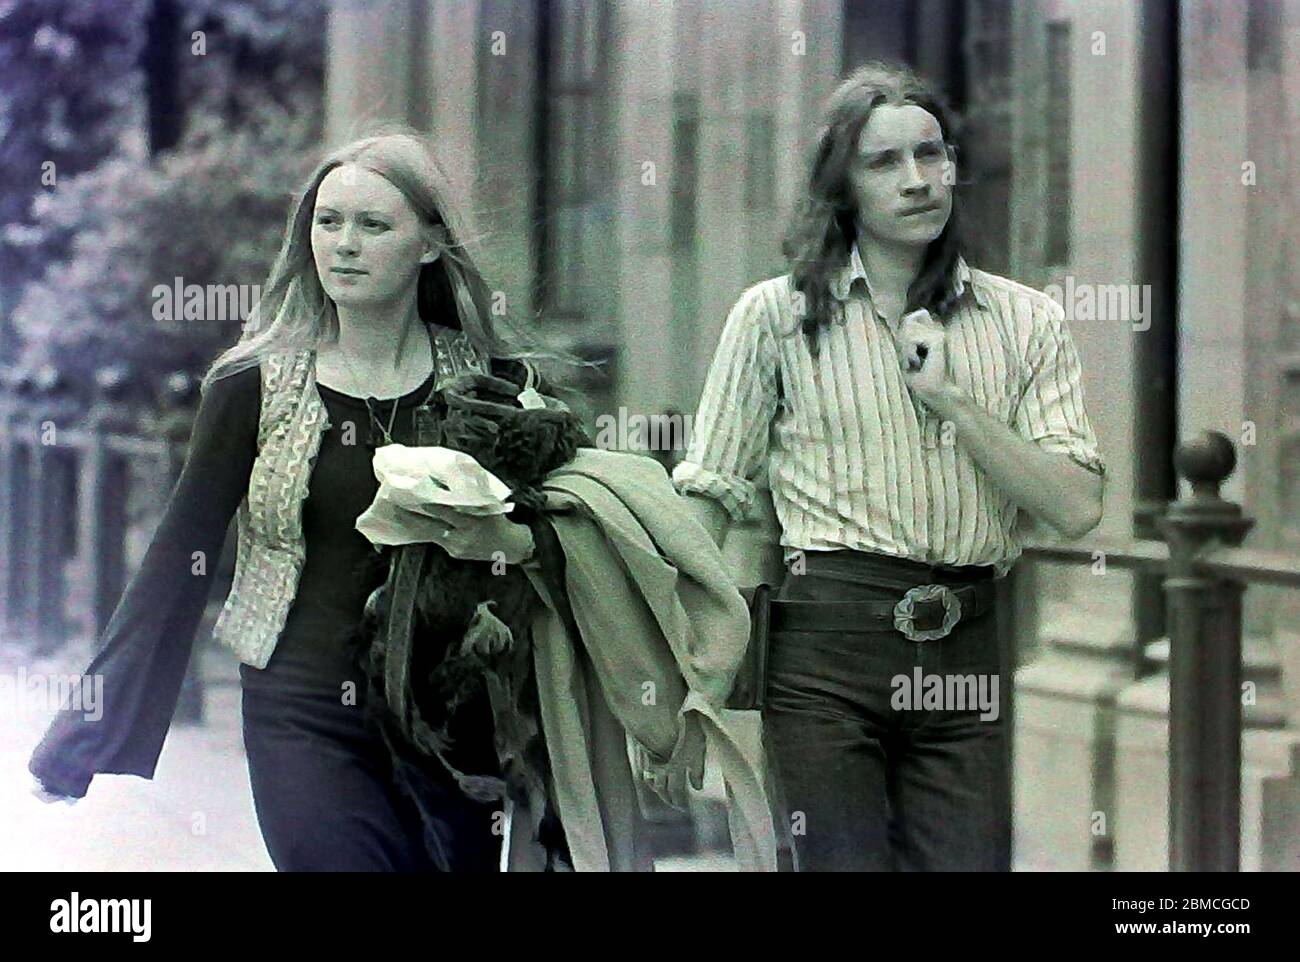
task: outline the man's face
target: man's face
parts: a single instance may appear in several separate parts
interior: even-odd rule
[[[850,170],[850,181],[858,202],[858,224],[871,240],[889,245],[926,246],[940,236],[952,211],[952,184],[955,180],[955,170],[950,163],[939,122],[930,112],[916,105],[881,105],[873,110],[859,137],[857,155]]]

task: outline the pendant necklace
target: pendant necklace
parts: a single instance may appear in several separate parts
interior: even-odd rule
[[[384,440],[386,444],[394,444],[391,433],[394,425],[400,398],[393,398],[393,407],[388,422],[387,429],[382,425],[371,406],[372,401],[378,400],[370,396],[366,399],[367,408],[370,413],[373,424],[381,430]]]
[[[372,428],[378,428],[382,433],[385,444],[393,444],[392,432],[401,397],[392,398],[393,405],[386,429],[376,413],[374,405],[378,403],[378,399],[371,395],[364,398]],[[354,378],[354,383],[359,384],[363,382],[357,377],[355,370],[346,354],[340,354],[349,372]],[[431,350],[435,371],[437,366],[436,351],[432,351],[432,343]],[[373,449],[378,446],[374,443],[372,430],[369,446]]]

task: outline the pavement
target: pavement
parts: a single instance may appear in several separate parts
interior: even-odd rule
[[[101,871],[186,871],[209,872],[274,871],[257,828],[242,741],[237,663],[221,651],[205,650],[200,655],[205,686],[205,718],[201,724],[172,724],[153,780],[127,775],[96,775],[85,797],[70,805],[64,802],[45,803],[31,794],[32,779],[25,765],[57,707],[9,697],[0,702],[0,871],[96,872]],[[25,663],[26,673],[78,672],[85,664],[69,665],[66,659]],[[15,660],[3,659],[0,670],[15,678]]]
[[[42,801],[32,794],[27,761],[57,708],[34,697],[0,697],[0,871],[93,872],[116,871],[141,872],[169,871],[216,872],[274,871],[257,827],[242,740],[238,663],[221,648],[195,646],[206,690],[202,723],[172,723],[153,780],[129,775],[95,775],[86,796],[74,803]],[[0,676],[8,676],[7,692],[15,690],[20,664],[27,675],[76,674],[90,661],[85,645],[45,660],[26,658],[21,645],[0,643]],[[656,872],[736,871],[731,854],[715,852],[658,859]]]

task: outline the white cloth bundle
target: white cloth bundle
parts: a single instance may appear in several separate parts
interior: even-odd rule
[[[373,465],[380,487],[371,505],[356,521],[356,529],[375,545],[398,545],[431,541],[446,529],[446,523],[430,516],[423,508],[432,505],[445,506],[470,515],[508,514],[515,506],[505,500],[511,489],[468,454],[440,446],[414,447],[392,443],[375,450]]]

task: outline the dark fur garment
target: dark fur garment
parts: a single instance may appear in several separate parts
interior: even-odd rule
[[[451,789],[483,803],[509,797],[538,820],[537,837],[548,849],[548,865],[569,861],[562,830],[548,800],[549,761],[542,736],[529,630],[540,600],[520,567],[454,559],[436,544],[379,549],[362,575],[370,585],[384,581],[371,595],[353,641],[368,684],[367,710],[380,727],[393,759],[396,782],[416,803],[424,817],[427,846],[436,863],[449,869],[444,822],[436,815],[439,797]],[[437,394],[438,440],[431,442],[469,454],[511,488],[512,521],[535,525],[542,502],[540,483],[549,472],[571,461],[579,446],[590,443],[576,417],[564,410],[522,408],[516,399],[524,380],[520,369],[512,379],[470,373],[456,378]],[[394,711],[385,685],[391,669],[386,643],[395,562],[401,552],[414,548],[424,551],[415,592],[415,617],[409,653],[405,717]]]

